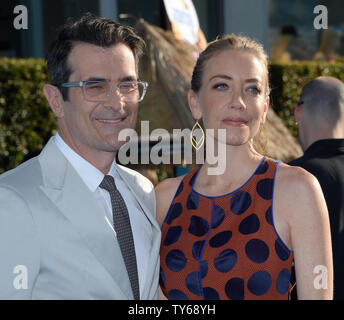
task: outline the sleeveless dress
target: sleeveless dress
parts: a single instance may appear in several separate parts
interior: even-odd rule
[[[193,187],[200,168],[196,168],[186,175],[179,186],[162,225],[162,236],[160,254],[161,267],[160,272],[160,284],[163,292],[167,298],[177,300],[183,299],[202,300],[233,299],[237,300],[252,299],[269,299],[276,300],[289,298],[294,282],[292,275],[293,253],[283,242],[275,229],[273,219],[273,196],[275,173],[280,162],[264,157],[253,174],[246,183],[236,190],[225,195],[209,197],[196,192]]]

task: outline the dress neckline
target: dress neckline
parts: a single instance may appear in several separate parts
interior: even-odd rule
[[[246,182],[236,189],[228,193],[222,195],[216,196],[208,196],[200,193],[194,189],[194,185],[196,181],[201,168],[202,168],[203,165],[200,166],[197,171],[196,171],[194,180],[191,185],[192,192],[196,193],[198,195],[206,198],[213,199],[218,198],[225,197],[234,193],[238,191],[248,184],[253,177],[265,161],[266,160],[266,156],[263,156],[262,160],[260,162],[256,168],[253,173],[248,179]]]

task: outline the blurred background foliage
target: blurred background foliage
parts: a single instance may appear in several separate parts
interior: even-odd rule
[[[56,133],[57,125],[56,120],[43,94],[43,85],[49,81],[47,73],[46,65],[43,59],[32,59],[0,58],[0,173],[15,167],[25,160],[37,155],[52,135]],[[297,129],[293,114],[294,107],[298,100],[302,87],[310,80],[322,75],[336,77],[344,82],[344,59],[336,62],[295,62],[284,64],[270,63],[271,105],[295,137],[297,137]],[[156,169],[160,181],[172,174],[161,168]]]
[[[48,140],[50,136],[56,132],[57,124],[54,116],[50,109],[43,92],[43,88],[44,84],[48,83],[48,78],[46,64],[43,59],[28,59],[0,58],[0,173],[7,170],[15,167],[23,161],[38,153]]]

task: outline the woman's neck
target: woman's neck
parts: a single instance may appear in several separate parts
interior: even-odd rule
[[[224,181],[229,183],[232,181],[238,181],[243,180],[247,177],[251,176],[254,170],[255,170],[262,159],[263,156],[255,151],[249,144],[239,146],[235,146],[225,145],[225,151],[221,151],[224,157],[226,158],[221,160],[214,164],[206,158],[205,162],[200,171],[200,176],[203,181],[214,185],[223,183]]]

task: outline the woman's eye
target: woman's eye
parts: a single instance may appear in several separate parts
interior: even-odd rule
[[[261,89],[257,87],[253,86],[255,87],[250,87],[248,88],[249,92],[254,93],[252,94],[259,95],[261,93]]]
[[[228,87],[228,85],[224,83],[218,83],[220,84],[216,84],[212,87],[215,89],[227,89]]]

